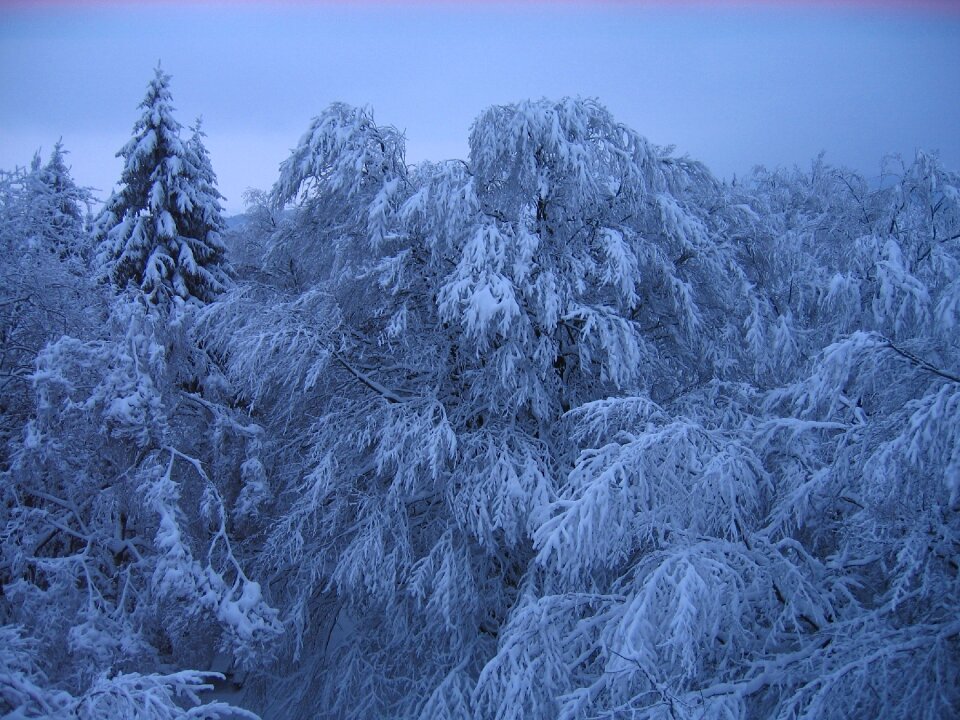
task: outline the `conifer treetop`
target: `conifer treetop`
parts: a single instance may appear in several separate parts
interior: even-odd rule
[[[209,302],[222,290],[225,279],[224,248],[220,238],[223,223],[215,177],[200,136],[196,132],[187,144],[180,140],[181,126],[174,116],[168,76],[158,65],[140,107],[144,111],[134,126],[133,135],[118,154],[124,161],[119,190],[109,199],[98,223],[97,237],[101,242],[100,258],[107,275],[119,289],[130,283],[136,284],[153,303],[172,297]]]

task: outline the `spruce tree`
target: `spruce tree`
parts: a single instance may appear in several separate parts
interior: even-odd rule
[[[47,205],[49,208],[51,229],[66,234],[77,234],[82,227],[83,213],[81,207],[87,200],[87,193],[76,185],[66,164],[66,152],[60,139],[54,146],[47,163],[38,171],[38,178],[48,199]]]
[[[109,279],[120,289],[131,283],[137,285],[151,302],[157,303],[174,296],[208,303],[223,289],[226,272],[221,235],[223,224],[215,178],[199,133],[186,143],[180,140],[181,125],[174,118],[168,75],[158,67],[141,104],[144,113],[134,126],[133,136],[117,155],[125,160],[119,188],[108,200],[97,224],[101,263]]]
[[[222,215],[222,208],[220,202],[224,199],[217,188],[217,178],[203,140],[206,134],[202,129],[202,118],[198,118],[190,129],[191,135],[185,146],[189,163],[195,179],[194,188],[196,199],[190,212],[187,213],[188,221],[185,233],[192,237],[207,237],[209,243],[215,242],[220,245],[220,240],[226,228]]]
[[[1,232],[4,238],[22,251],[28,248],[57,252],[62,260],[70,255],[80,255],[86,244],[83,207],[90,204],[89,190],[77,186],[66,163],[67,150],[63,148],[62,141],[57,141],[45,165],[38,149],[28,168],[19,168],[11,172],[0,171]]]

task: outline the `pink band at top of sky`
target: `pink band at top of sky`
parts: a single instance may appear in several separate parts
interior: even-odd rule
[[[405,6],[437,6],[469,9],[486,8],[509,8],[564,6],[588,8],[595,7],[645,8],[668,9],[674,8],[711,9],[812,9],[835,10],[891,10],[905,12],[932,12],[960,16],[960,0],[0,0],[0,9],[61,8],[66,9],[177,6],[184,9],[194,6],[213,6],[286,7],[335,6],[339,8],[389,6],[401,8]]]

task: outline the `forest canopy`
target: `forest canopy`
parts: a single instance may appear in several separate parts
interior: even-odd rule
[[[118,188],[99,208],[69,174],[65,148],[0,176],[0,474],[0,709],[5,717],[547,719],[948,718],[960,711],[960,178],[930,153],[886,159],[880,183],[815,158],[808,170],[755,170],[749,177],[721,182],[701,163],[649,142],[594,100],[530,101],[488,108],[472,124],[466,160],[406,163],[403,133],[375,121],[372,110],[334,103],[311,121],[269,191],[250,191],[248,212],[228,225],[199,121],[186,133],[174,116],[169,76],[157,69],[126,145]]]

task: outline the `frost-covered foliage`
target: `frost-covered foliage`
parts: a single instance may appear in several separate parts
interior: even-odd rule
[[[755,374],[761,385],[712,381],[665,406],[643,396],[586,404],[568,414],[582,449],[552,514],[536,531],[537,561],[552,574],[548,593],[531,596],[529,613],[551,611],[537,623],[537,637],[565,626],[557,655],[566,659],[548,703],[539,681],[515,684],[537,653],[495,659],[490,680],[480,678],[480,716],[543,717],[949,717],[960,709],[960,627],[957,623],[958,572],[957,455],[960,450],[960,349],[949,329],[957,322],[953,280],[959,255],[958,179],[922,153],[888,188],[868,193],[859,178],[815,164],[811,175],[757,174],[753,186],[733,190],[748,221],[740,256],[758,292],[762,323],[747,319],[747,337],[759,333],[774,354]],[[763,390],[779,376],[785,385]]]
[[[257,718],[253,713],[224,702],[203,703],[199,693],[213,689],[212,681],[223,680],[222,674],[188,671],[160,674],[120,673],[115,675],[101,673],[84,693],[77,695],[49,688],[39,660],[37,644],[24,637],[20,627],[5,625],[0,627],[0,706],[5,712],[4,717],[13,719],[80,720],[99,720],[103,718],[137,718],[141,720],[181,720],[187,718],[198,720]]]
[[[5,473],[2,520],[3,622],[18,625],[38,648],[39,678],[74,697],[91,717],[128,714],[123,707],[140,707],[144,717],[175,717],[180,711],[173,698],[204,682],[199,674],[165,677],[138,674],[147,669],[162,671],[171,666],[208,668],[217,652],[228,652],[238,667],[254,665],[269,654],[269,645],[282,630],[275,610],[264,600],[260,585],[245,573],[244,523],[264,493],[263,479],[249,469],[256,464],[262,429],[230,409],[230,388],[207,355],[192,342],[192,305],[180,303],[161,310],[133,288],[117,299],[107,324],[85,337],[63,336],[40,351],[31,379],[36,393],[35,413],[12,448],[10,469]],[[193,714],[198,717],[217,716],[205,706]]]
[[[98,261],[105,275],[121,290],[129,283],[139,287],[153,303],[174,297],[208,302],[223,290],[226,281],[223,244],[221,238],[224,227],[215,176],[203,143],[199,120],[188,142],[180,141],[181,126],[174,118],[168,76],[158,67],[142,104],[143,114],[134,126],[134,135],[118,153],[124,162],[119,188],[107,201],[96,223],[96,238],[100,244]]]
[[[478,119],[471,134],[471,161],[405,167],[397,131],[377,126],[367,111],[336,105],[316,119],[282,169],[273,197],[280,204],[297,200],[297,209],[267,240],[271,257],[300,260],[295,269],[267,283],[242,284],[204,312],[207,345],[227,360],[227,369],[271,427],[307,429],[273,448],[279,489],[261,561],[291,626],[287,664],[334,662],[343,672],[291,677],[286,713],[309,716],[319,695],[348,717],[480,713],[474,693],[533,577],[536,530],[548,518],[576,458],[567,413],[617,393],[646,392],[665,400],[708,378],[730,374],[748,356],[728,340],[739,336],[751,293],[733,247],[721,233],[735,218],[718,183],[697,163],[672,157],[617,123],[596,102],[562,101],[493,108]],[[304,656],[319,643],[326,647],[321,660]]]
[[[0,173],[0,253],[4,259],[0,266],[0,469],[7,467],[7,441],[18,433],[30,415],[30,376],[35,356],[47,341],[73,328],[79,328],[96,321],[100,304],[88,281],[84,259],[89,255],[90,243],[84,225],[85,206],[89,201],[89,192],[75,185],[65,164],[66,151],[58,141],[47,163],[43,165],[38,153],[30,168]]]
[[[927,154],[892,164],[879,188],[817,159],[809,171],[757,171],[745,183],[721,184],[700,164],[648,143],[593,101],[528,102],[490,108],[473,124],[468,160],[406,165],[403,136],[364,109],[334,104],[311,122],[269,193],[252,192],[245,224],[226,238],[241,277],[204,306],[172,294],[161,309],[145,284],[116,297],[109,324],[56,339],[35,356],[33,416],[17,427],[4,503],[3,618],[11,651],[0,658],[0,696],[13,707],[79,707],[94,692],[115,714],[192,687],[227,656],[247,707],[276,718],[725,718],[946,718],[960,713],[960,345],[960,178]],[[219,201],[197,129],[186,147],[211,208]]]
[[[42,165],[39,153],[35,156],[29,169],[4,174],[3,221],[3,233],[20,244],[21,250],[43,248],[48,251],[55,251],[64,260],[68,255],[85,256],[88,244],[85,228],[86,216],[91,199],[89,191],[76,185],[66,164],[67,151],[61,141],[57,141],[46,163]]]

